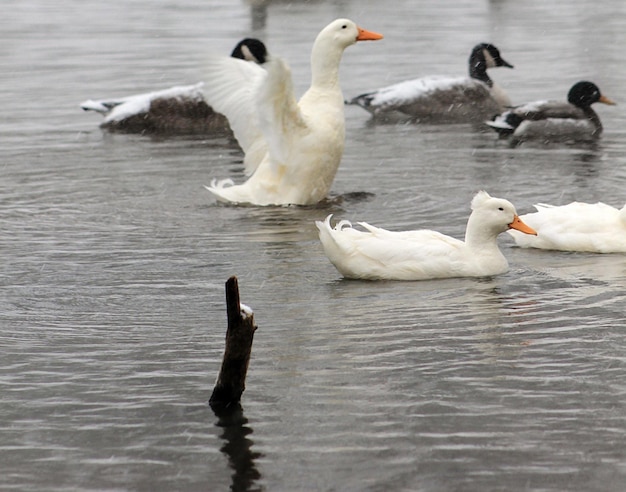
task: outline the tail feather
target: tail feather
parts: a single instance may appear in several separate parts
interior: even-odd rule
[[[229,178],[220,180],[213,178],[209,186],[205,185],[203,187],[213,194],[219,201],[228,202],[234,202],[235,200],[228,196],[229,194],[225,191],[234,186],[233,180]]]
[[[376,107],[372,107],[372,102],[376,95],[375,91],[369,93],[365,93],[355,97],[350,100],[346,100],[345,103],[348,105],[357,105],[370,112],[373,113],[376,111]]]
[[[111,109],[122,103],[118,101],[95,101],[90,99],[81,103],[80,106],[84,111],[94,111],[99,113],[104,114],[108,113]]]
[[[491,121],[484,122],[502,136],[505,136],[513,134],[517,128],[522,122],[524,119],[513,111],[507,111],[497,116]]]

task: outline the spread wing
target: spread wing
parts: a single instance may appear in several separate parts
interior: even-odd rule
[[[232,57],[212,56],[207,60],[204,93],[208,104],[218,112],[226,116],[237,140],[245,153],[244,163],[247,174],[252,174],[267,152],[267,146],[262,134],[257,107],[257,101],[259,87],[267,77],[267,73],[262,66]]]
[[[291,72],[286,62],[278,57],[270,57],[264,66],[267,71],[267,75],[258,88],[256,100],[260,128],[268,148],[271,162],[275,165],[287,165],[293,146],[297,144],[297,135],[307,128],[294,93]]]

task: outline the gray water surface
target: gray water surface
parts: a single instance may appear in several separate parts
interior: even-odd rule
[[[626,201],[626,64],[626,7],[622,1],[489,1],[469,2],[281,1],[254,10],[245,1],[4,1],[0,35],[2,77],[0,137],[0,489],[20,491],[121,490],[400,491],[626,491],[626,359],[625,354],[626,256],[521,251],[504,235],[499,241],[512,269],[495,278],[405,282],[344,281],[323,254],[313,222],[329,215],[398,230],[428,227],[462,238],[472,196],[481,189],[513,201],[520,213],[530,212],[534,202],[604,201],[620,208]],[[515,102],[562,97],[576,80],[591,79],[619,106],[598,108],[606,134],[592,147],[525,145],[515,149],[472,126],[376,125],[360,108],[346,107],[347,147],[328,203],[306,208],[242,208],[219,206],[202,186],[214,178],[244,180],[239,149],[224,138],[164,138],[102,133],[99,115],[82,113],[78,105],[85,99],[127,95],[202,80],[202,59],[209,52],[228,53],[239,39],[253,34],[290,62],[298,94],[307,88],[310,45],[320,28],[342,15],[386,36],[380,43],[359,43],[346,51],[340,70],[345,97],[423,74],[465,74],[468,53],[476,42],[492,41],[516,68],[491,72]],[[220,366],[226,326],[224,283],[232,274],[239,277],[242,300],[253,308],[258,325],[241,413],[221,419],[206,405]]]

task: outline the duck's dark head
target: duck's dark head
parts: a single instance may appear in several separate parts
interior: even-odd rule
[[[601,94],[600,90],[594,83],[587,81],[580,81],[573,85],[568,94],[568,102],[580,108],[589,108],[593,103],[599,102],[610,105],[615,105],[616,103]]]
[[[480,43],[474,47],[470,55],[469,62],[469,67],[470,77],[478,79],[488,83],[491,82],[485,71],[490,68],[503,67],[514,68],[513,66],[502,58],[497,47],[489,43]]]
[[[263,42],[254,38],[246,38],[238,43],[231,54],[232,57],[254,62],[260,64],[265,63],[268,55],[267,50]]]

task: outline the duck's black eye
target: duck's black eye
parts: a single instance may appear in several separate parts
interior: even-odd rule
[[[346,29],[348,26],[344,24],[343,26],[342,24],[342,29]]]
[[[499,207],[498,210],[503,211],[504,211],[504,208],[503,207]]]

